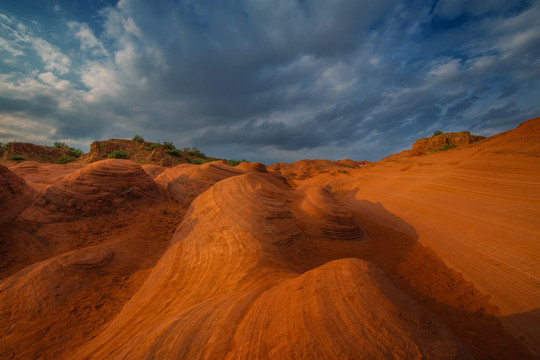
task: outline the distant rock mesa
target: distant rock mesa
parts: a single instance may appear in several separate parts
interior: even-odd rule
[[[465,145],[471,144],[479,141],[485,139],[485,137],[476,135],[470,135],[470,131],[462,131],[464,132],[447,133],[431,136],[433,137],[419,139],[413,144],[412,149],[412,153],[416,155],[424,153],[434,152],[441,148],[445,146],[454,147],[459,147]]]

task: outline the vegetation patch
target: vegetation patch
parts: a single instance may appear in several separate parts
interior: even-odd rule
[[[458,147],[454,144],[445,144],[437,148],[430,151],[429,152],[429,153],[433,153],[441,151],[444,151]]]
[[[62,148],[68,148],[68,145],[66,143],[62,142],[54,142],[54,147],[61,149]]]
[[[128,155],[127,153],[121,150],[115,150],[108,155],[109,158],[122,159],[127,159]]]
[[[192,147],[192,148],[187,147],[183,149],[183,150],[193,156],[205,159],[207,158],[207,155],[202,152],[197,148],[196,147]]]
[[[57,160],[57,164],[65,164],[69,162],[76,160],[67,155],[63,155]]]
[[[186,162],[198,165],[204,164],[204,163],[216,161],[217,160],[210,159],[206,159],[190,158],[186,158]]]
[[[167,154],[178,157],[182,157],[181,156],[180,152],[176,149],[170,149],[166,150]]]
[[[173,143],[172,142],[164,141],[163,145],[166,149],[171,150],[172,150],[176,149]]]
[[[159,143],[153,143],[149,146],[144,147],[145,150],[150,151],[151,151],[158,147],[163,146]]]
[[[75,158],[79,158],[83,153],[80,149],[73,148],[69,148],[71,152],[73,157]]]
[[[15,155],[11,157],[10,160],[17,161],[23,161],[26,159],[23,156],[19,155]]]
[[[75,158],[79,158],[83,153],[81,150],[76,148],[70,147],[65,143],[63,142],[54,142],[54,147],[60,149],[67,149],[71,151],[71,156],[73,156]]]
[[[227,159],[225,161],[228,165],[232,166],[236,166],[243,162],[247,162],[247,160],[245,159],[241,160]]]
[[[135,135],[132,139],[134,141],[140,142],[144,142],[145,141],[143,137],[139,135]]]

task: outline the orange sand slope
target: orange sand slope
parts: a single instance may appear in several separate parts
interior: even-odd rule
[[[361,212],[372,220],[385,223],[413,235],[423,244],[432,248],[448,266],[459,271],[481,291],[491,297],[491,302],[499,307],[503,323],[515,336],[524,340],[536,354],[540,354],[540,126],[540,118],[535,118],[520,125],[517,129],[500,134],[470,146],[424,156],[394,155],[349,177],[311,179],[312,183],[329,185],[334,191],[339,192],[342,203],[352,210]],[[413,226],[407,227],[394,223],[367,203],[379,203],[388,211]]]
[[[109,359],[177,358],[196,359],[308,359],[469,358],[532,359],[540,356],[540,260],[540,118],[530,120],[514,130],[475,143],[439,153],[417,156],[407,151],[361,167],[355,162],[318,160],[270,166],[244,163],[235,168],[221,161],[202,165],[182,164],[172,168],[143,167],[129,160],[103,160],[82,168],[51,164],[0,166],[0,359]]]

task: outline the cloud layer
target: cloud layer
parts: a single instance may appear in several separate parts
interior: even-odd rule
[[[375,160],[410,146],[413,141],[438,129],[445,131],[465,130],[488,135],[514,127],[520,122],[540,114],[540,2],[472,1],[439,1],[434,3],[383,1],[262,1],[212,2],[157,0],[121,0],[117,3],[82,10],[70,2],[49,4],[30,16],[15,6],[0,10],[0,142],[15,140],[45,143],[61,140],[86,148],[91,140],[143,134],[147,139],[172,141],[178,146],[198,146],[212,155],[255,160],[268,163],[309,158],[346,158]]]

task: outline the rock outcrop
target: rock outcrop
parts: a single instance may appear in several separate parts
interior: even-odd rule
[[[32,206],[23,213],[21,219],[38,223],[60,221],[105,214],[118,210],[124,211],[150,204],[158,199],[160,195],[158,186],[148,174],[143,170],[141,166],[130,160],[108,159],[91,164],[66,176],[49,187]]]
[[[462,131],[464,132],[444,133],[427,138],[420,139],[415,142],[412,147],[412,153],[416,155],[424,153],[428,153],[471,144],[486,138],[482,136],[472,135],[471,136],[469,131]]]
[[[10,160],[15,156],[19,156],[26,160],[30,160],[44,162],[52,162],[56,163],[62,156],[68,156],[73,158],[73,151],[66,147],[59,148],[55,147],[43,146],[29,143],[15,142],[9,142],[2,156],[2,160]]]
[[[125,139],[108,139],[110,140],[95,141],[91,144],[89,152],[80,158],[85,163],[90,163],[106,159],[115,151],[120,151],[126,154],[126,159],[132,160],[141,164],[151,164],[166,167],[172,167],[176,165],[192,161],[202,161],[207,160],[200,158],[182,150],[168,149],[163,145],[149,142],[129,140]]]

